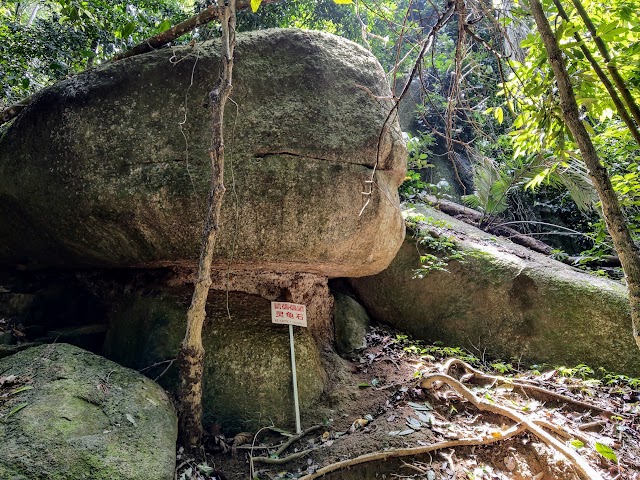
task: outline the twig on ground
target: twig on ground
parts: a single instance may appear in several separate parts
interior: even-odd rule
[[[441,442],[426,446],[406,448],[394,449],[366,454],[355,458],[342,461],[329,465],[318,470],[315,473],[304,476],[299,480],[313,480],[332,472],[368,462],[402,457],[419,455],[428,453],[447,448],[452,448],[464,446],[473,446],[486,445],[502,441],[522,433],[526,428],[522,425],[516,425],[505,431],[499,436],[477,437],[447,441]]]
[[[444,452],[439,452],[442,457],[447,460],[452,472],[455,472],[455,464],[453,460],[453,456],[455,452],[452,448],[448,455]]]
[[[581,477],[585,480],[602,480],[601,475],[595,470],[580,456],[573,450],[546,432],[533,421],[515,410],[492,403],[487,402],[479,398],[456,379],[448,375],[442,374],[429,374],[422,380],[421,385],[424,388],[432,388],[436,382],[441,382],[447,384],[461,396],[474,405],[477,409],[500,415],[522,424],[533,434],[549,446],[565,456],[576,469]]]
[[[586,445],[588,445],[592,443],[590,439],[579,433],[568,429],[562,428],[550,422],[543,420],[534,420],[534,423],[548,430],[565,439],[569,440],[574,438],[580,441]]]
[[[316,425],[311,427],[310,427],[305,430],[299,434],[291,437],[283,444],[278,449],[274,454],[276,456],[280,455],[291,445],[305,436],[309,434],[322,428],[322,425]]]
[[[235,448],[238,450],[247,450],[251,451],[256,450],[268,450],[274,448],[279,447],[284,443],[279,443],[281,444],[273,445],[258,445],[254,446],[248,445],[242,445]]]
[[[294,453],[286,457],[278,458],[288,447],[305,436],[322,428],[322,425],[316,425],[308,428],[299,434],[292,436],[286,441],[278,446],[280,447],[270,456],[266,457],[253,457],[252,453],[255,448],[255,442],[260,432],[266,429],[272,429],[274,426],[264,427],[258,431],[254,437],[253,442],[250,448],[249,458],[251,479],[253,478],[254,470],[254,462],[270,464],[284,464],[302,457],[306,455],[317,448],[313,448]]]
[[[428,471],[419,466],[414,464],[410,464],[406,462],[402,461],[402,467],[408,468],[418,472],[424,476],[427,472]]]
[[[249,452],[250,477],[252,480],[255,476],[254,467],[254,463],[253,450],[255,447],[255,443],[258,437],[261,432],[267,429],[272,429],[273,425],[265,427],[264,427],[258,430],[254,436],[252,441],[251,448]]]
[[[602,427],[608,423],[604,420],[597,420],[592,422],[581,424],[578,428],[579,430],[584,431],[593,429],[597,427]]]
[[[253,457],[253,462],[257,462],[261,463],[278,465],[287,463],[307,455],[313,451],[318,449],[319,447],[312,448],[295,453],[288,456],[280,458],[264,457]]]

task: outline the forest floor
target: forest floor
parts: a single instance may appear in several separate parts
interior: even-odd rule
[[[640,396],[638,380],[612,374],[596,381],[588,367],[525,370],[506,363],[484,361],[456,348],[426,345],[381,327],[373,327],[368,334],[368,347],[349,361],[339,359],[334,372],[340,372],[322,407],[303,414],[303,429],[315,424],[300,438],[288,432],[266,428],[257,434],[238,435],[234,442],[221,434],[209,436],[207,463],[198,463],[179,452],[176,479],[305,479],[403,479],[530,480],[619,479],[640,480]]]

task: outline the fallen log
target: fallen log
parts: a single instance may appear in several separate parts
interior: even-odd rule
[[[496,218],[456,203],[431,196],[425,197],[426,202],[432,205],[447,214],[460,219],[470,224],[490,233],[507,238],[517,244],[528,248],[534,251],[548,256],[552,255],[554,249],[550,245],[507,226],[499,224]],[[592,267],[621,267],[620,261],[617,256],[609,255],[598,258],[585,260],[584,258],[577,256],[566,256],[558,257],[557,260],[563,263],[573,266],[580,265]]]

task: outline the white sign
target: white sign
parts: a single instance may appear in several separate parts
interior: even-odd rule
[[[306,305],[283,302],[273,302],[272,300],[271,305],[272,323],[292,325],[302,327],[307,327]]]

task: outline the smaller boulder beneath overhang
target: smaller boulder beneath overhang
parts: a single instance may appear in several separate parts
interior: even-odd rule
[[[19,480],[74,480],[81,479],[104,480],[169,480],[174,478],[177,418],[172,405],[164,391],[156,384],[142,375],[96,355],[67,344],[52,344],[29,349],[0,360],[0,397],[4,398],[0,410],[0,478]]]
[[[336,348],[339,354],[347,355],[352,353],[367,346],[366,335],[370,320],[365,309],[355,300],[351,297],[341,293],[335,292],[334,314],[335,332]]]
[[[373,318],[392,325],[422,339],[442,341],[507,359],[514,358],[520,361],[573,366],[583,364],[637,376],[639,372],[640,354],[633,338],[626,290],[622,283],[588,274],[517,245],[504,238],[497,238],[430,207],[417,206],[404,212],[419,231],[415,237],[409,237],[390,266],[378,275],[352,280],[353,287]],[[437,255],[443,261],[443,249],[451,260],[440,265],[430,256],[423,267],[420,261],[420,255]]]
[[[226,433],[257,428],[273,423],[279,426],[293,426],[294,413],[288,330],[287,326],[271,324],[270,301],[257,296],[243,293],[211,291],[207,308],[207,318],[203,332],[203,343],[205,350],[203,390],[203,404],[205,423],[215,422],[221,425]],[[179,293],[167,290],[148,295],[134,294],[112,313],[112,318],[105,345],[105,352],[108,357],[132,368],[142,369],[152,378],[162,374],[158,382],[170,391],[177,392],[177,367],[168,363],[176,357],[186,329],[186,314],[190,297],[188,292]],[[295,345],[300,403],[303,411],[313,405],[323,392],[327,376],[323,367],[319,350],[309,329],[295,327]]]

